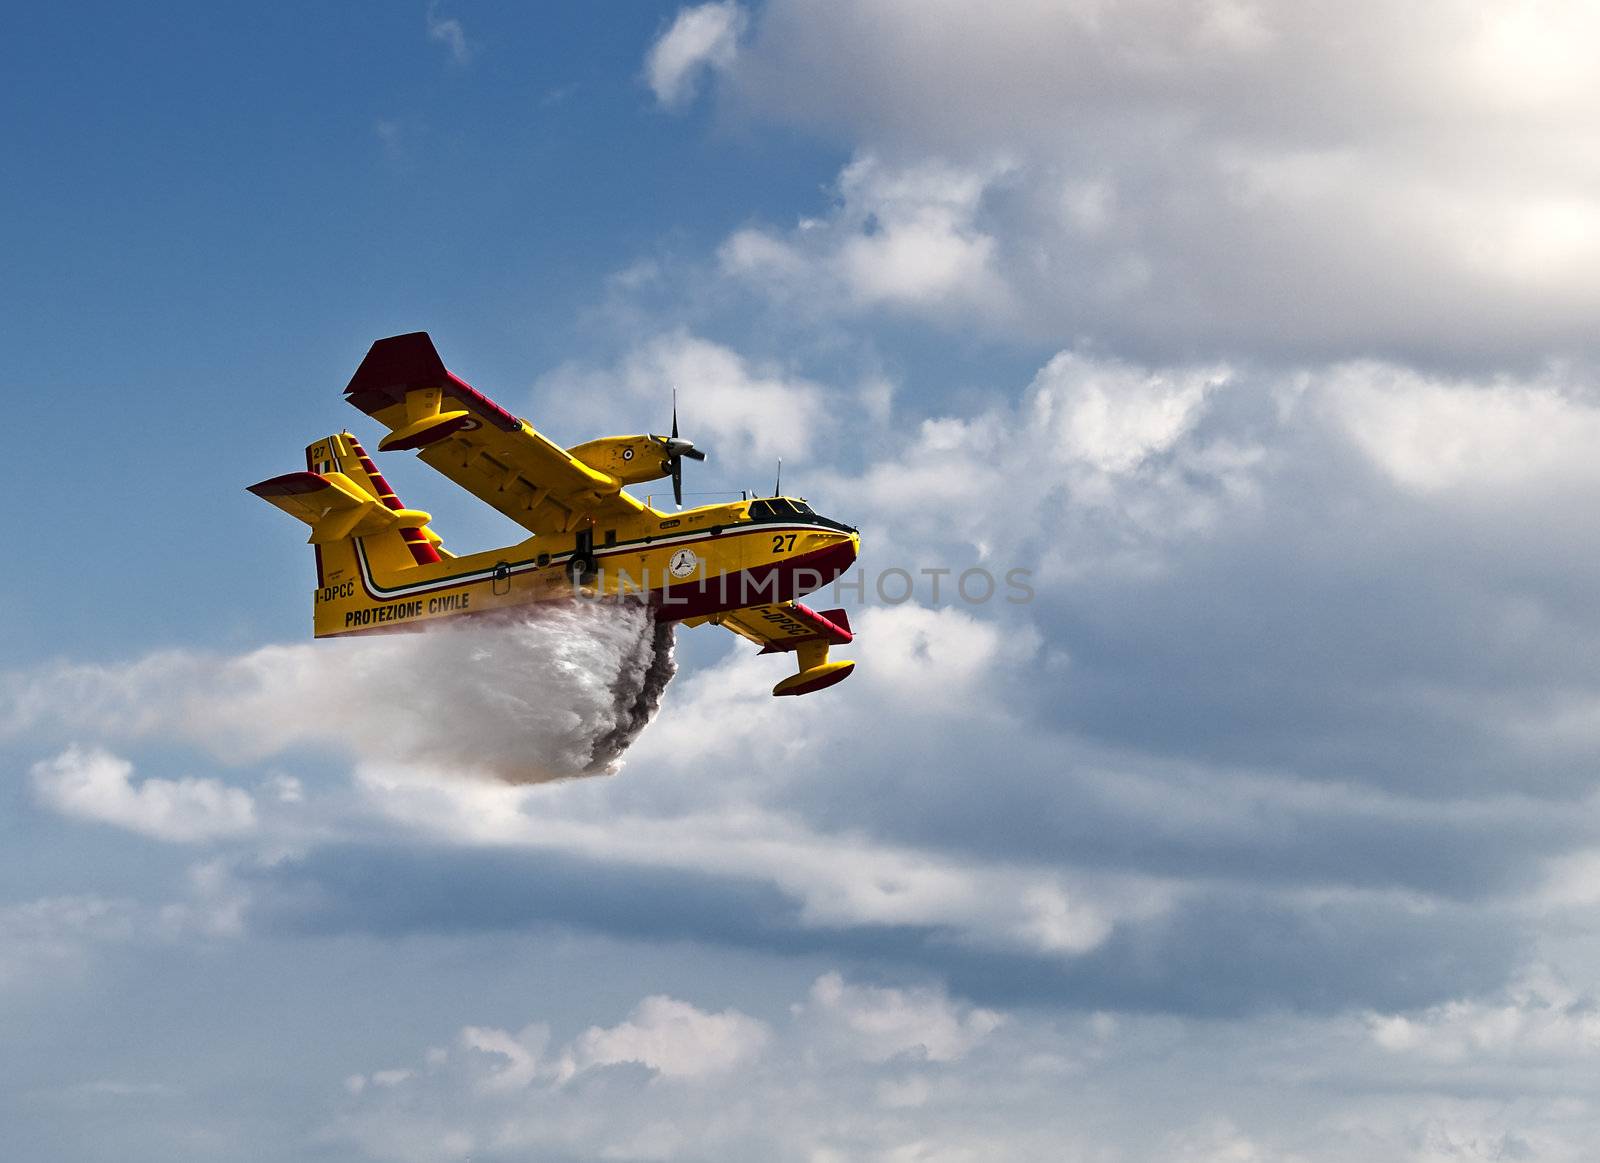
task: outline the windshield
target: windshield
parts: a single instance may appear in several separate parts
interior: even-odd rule
[[[750,503],[748,511],[750,520],[758,522],[783,520],[799,516],[813,516],[813,511],[807,503],[802,500],[787,498],[756,499]]]

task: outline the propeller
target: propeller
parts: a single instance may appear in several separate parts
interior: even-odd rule
[[[676,401],[676,389],[673,388],[673,397],[671,435],[662,442],[668,454],[667,467],[671,475],[675,502],[678,508],[682,508],[682,458],[687,457],[698,462],[706,461],[706,453],[698,449],[691,441],[680,438]]]

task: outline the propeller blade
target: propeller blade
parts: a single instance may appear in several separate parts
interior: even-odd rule
[[[682,509],[682,460],[685,456],[700,463],[706,460],[706,453],[696,448],[693,442],[680,437],[677,407],[677,393],[675,385],[672,391],[672,418],[670,436],[652,438],[661,442],[667,454],[666,466],[672,478],[674,498],[678,508]]]

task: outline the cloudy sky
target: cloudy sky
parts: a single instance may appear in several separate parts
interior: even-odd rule
[[[0,585],[0,1115],[10,1155],[37,1160],[792,1160],[796,1163],[1586,1161],[1600,1137],[1600,524],[1600,146],[1596,8],[1579,0],[1261,3],[1239,0],[492,5],[37,5],[8,17],[0,219],[10,561]],[[690,488],[766,487],[781,456],[786,487],[864,531],[852,680],[803,701],[767,695],[790,665],[709,630],[683,633],[662,711],[612,776],[511,785],[522,757],[560,765],[606,712],[600,692],[639,628],[590,616],[501,637],[312,644],[304,531],[243,492],[338,426],[376,435],[339,393],[372,338],[426,328],[454,370],[561,441],[661,427],[676,383],[687,433],[712,451]],[[457,550],[510,542],[518,532],[407,456],[383,467]],[[954,578],[1026,570],[1028,601],[964,601]],[[870,580],[901,568],[916,579],[911,601],[884,601]]]

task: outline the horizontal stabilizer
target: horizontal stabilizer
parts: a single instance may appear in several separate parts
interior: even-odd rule
[[[320,473],[301,471],[273,478],[248,487],[249,491],[312,527],[311,544],[327,544],[353,537],[365,537],[400,528],[423,528],[432,520],[430,515],[419,510],[391,509],[362,489],[342,473]]]

